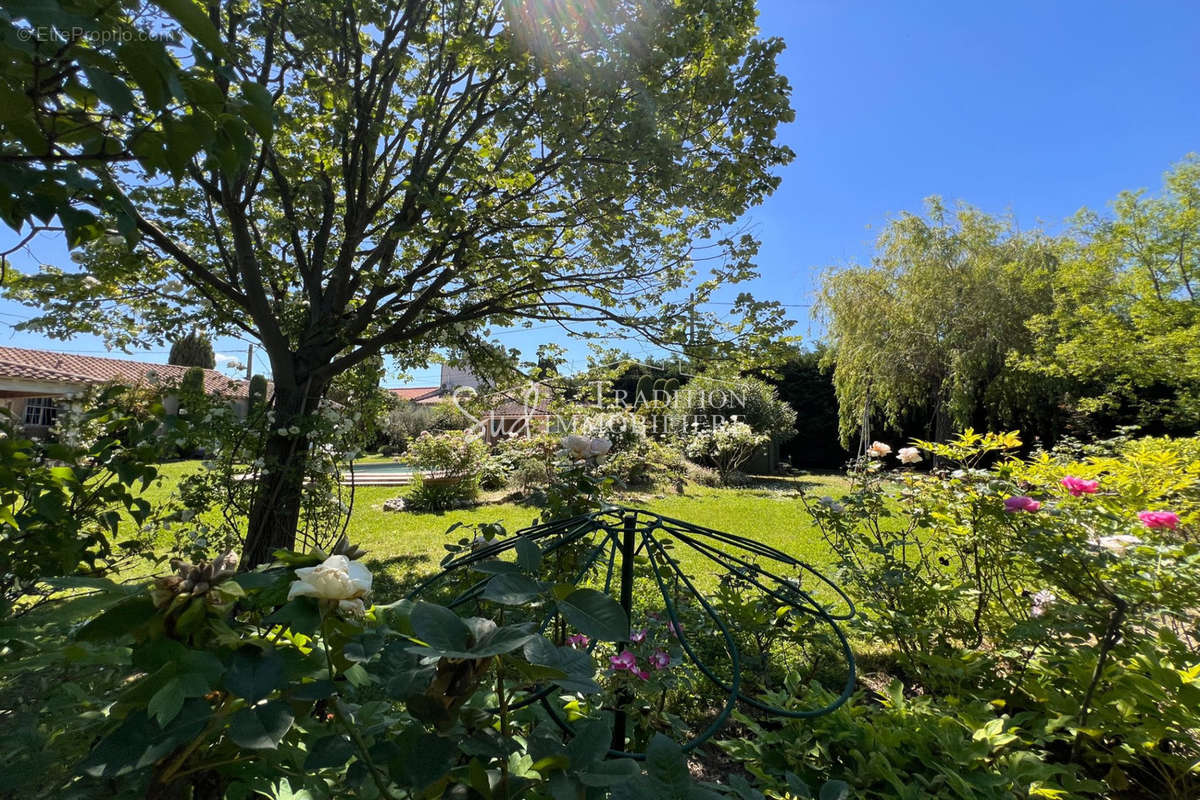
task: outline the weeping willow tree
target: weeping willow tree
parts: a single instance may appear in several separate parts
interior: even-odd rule
[[[839,435],[846,446],[873,421],[889,427],[920,419],[928,436],[942,440],[952,428],[973,425],[1041,430],[1058,397],[1054,380],[1012,367],[1011,358],[1031,351],[1033,340],[1026,321],[1053,306],[1052,280],[1058,267],[1057,244],[1038,232],[1020,233],[1010,219],[993,217],[966,205],[948,209],[939,198],[928,199],[924,216],[906,212],[890,222],[880,236],[872,263],[826,272],[817,312],[828,326],[824,365],[832,365],[839,408]]]

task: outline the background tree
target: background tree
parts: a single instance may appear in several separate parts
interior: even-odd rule
[[[1193,153],[1166,173],[1162,194],[1150,197],[1143,191],[1121,193],[1114,202],[1111,218],[1086,210],[1075,218],[1075,234],[1053,282],[1053,306],[1030,320],[1038,342],[1036,352],[1021,361],[1022,367],[1040,374],[1072,381],[1080,387],[1072,405],[1102,430],[1118,424],[1137,423],[1154,432],[1193,433],[1200,425],[1200,254],[1200,158]]]
[[[168,364],[173,365],[200,367],[207,369],[214,369],[217,361],[211,340],[208,335],[198,330],[194,329],[186,335],[172,344],[168,358]]]
[[[836,469],[844,466],[851,454],[840,444],[838,422],[838,404],[832,376],[833,366],[822,367],[823,348],[798,352],[782,364],[758,376],[777,389],[779,396],[796,414],[795,435],[781,445],[781,452],[794,467],[809,468]]]
[[[699,422],[699,428],[706,429],[734,419],[747,424],[757,433],[776,441],[782,441],[794,437],[797,418],[795,410],[782,400],[774,386],[759,378],[740,374],[736,371],[714,369],[691,380],[679,390],[671,404],[670,413],[678,416],[685,435],[693,432],[692,423]]]
[[[938,198],[928,200],[926,217],[906,213],[889,223],[877,242],[877,254],[870,266],[855,266],[826,274],[818,311],[828,322],[825,364],[833,367],[842,443],[850,444],[868,414],[876,424],[894,425],[915,420],[928,437],[942,440],[952,427],[1018,428],[1050,436],[1058,425],[1057,405],[1062,389],[1056,379],[1008,368],[1008,359],[1030,353],[1034,342],[1026,322],[1035,315],[1053,307],[1053,281],[1059,262],[1055,243],[1039,233],[1018,233],[1011,220],[994,218],[966,205],[949,211]]]
[[[756,243],[748,236],[723,236],[724,228],[778,185],[772,171],[792,156],[774,141],[776,124],[792,119],[786,81],[774,69],[781,41],[755,39],[753,0],[691,0],[643,3],[597,2],[582,16],[556,4],[457,0],[388,2],[377,0],[335,5],[209,3],[209,19],[220,33],[216,96],[205,90],[205,101],[239,108],[222,116],[218,139],[170,148],[160,168],[176,181],[166,186],[93,164],[96,173],[128,202],[140,244],[101,240],[89,251],[88,268],[102,287],[121,287],[122,303],[140,298],[142,315],[122,332],[131,339],[159,337],[184,315],[202,313],[220,328],[238,329],[260,341],[271,363],[277,431],[265,442],[266,476],[250,515],[244,564],[255,564],[293,542],[310,441],[287,432],[324,397],[336,376],[380,352],[395,356],[402,367],[424,364],[435,347],[469,357],[481,371],[510,357],[488,341],[489,327],[534,319],[641,337],[662,344],[685,341],[686,288],[704,303],[715,287],[749,277]],[[742,296],[734,310],[761,318],[729,329],[742,348],[771,341],[784,323],[778,309]],[[27,326],[44,330],[109,329],[104,303],[74,303]],[[49,273],[21,281],[17,294],[35,303],[85,290],[73,276]],[[714,241],[712,278],[695,283],[695,241]],[[189,105],[188,86],[166,87]],[[185,122],[210,131],[204,117]]]

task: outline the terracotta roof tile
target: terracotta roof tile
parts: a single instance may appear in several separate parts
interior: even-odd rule
[[[401,387],[387,389],[387,391],[400,399],[407,400],[414,402],[423,402],[436,401],[441,399],[441,387]]]
[[[142,362],[120,359],[60,353],[50,351],[8,347],[0,347],[0,375],[36,380],[55,381],[66,383],[98,383],[112,381],[126,383],[144,383],[153,375],[162,383],[178,383],[190,367]],[[248,397],[249,382],[229,377],[215,370],[206,369],[204,385],[207,393],[239,398]]]

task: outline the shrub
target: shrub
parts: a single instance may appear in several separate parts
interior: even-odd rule
[[[467,796],[492,781],[498,797],[590,796],[598,784],[639,797],[653,796],[653,782],[634,761],[605,761],[612,724],[592,717],[574,720],[574,738],[511,700],[528,695],[531,676],[555,675],[570,690],[574,707],[592,697],[611,704],[614,679],[601,676],[597,663],[629,634],[628,619],[614,599],[592,589],[535,580],[542,559],[536,545],[513,566],[522,573],[497,575],[484,597],[505,596],[503,607],[485,598],[469,618],[428,601],[372,605],[373,577],[358,549],[341,540],[332,553],[278,552],[278,560],[252,572],[235,574],[236,559],[228,555],[209,563],[173,562],[174,573],[131,587],[96,580],[87,595],[65,598],[39,616],[73,624],[79,635],[6,661],[5,679],[14,673],[86,663],[82,676],[109,669],[117,678],[102,697],[73,704],[98,711],[68,717],[69,727],[43,717],[45,754],[5,736],[0,752],[19,755],[19,763],[7,760],[0,786],[13,797],[331,797]],[[690,780],[681,748],[658,733],[647,745],[646,767],[682,797],[708,797]],[[573,630],[604,647],[594,655],[569,646],[557,625],[543,637],[535,628],[547,611],[571,614]],[[513,580],[533,590],[512,600]],[[549,697],[559,715],[566,714],[564,699]],[[43,630],[28,618],[23,635]],[[57,769],[65,756],[69,772]]]
[[[1195,443],[1156,439],[1126,442],[1078,461],[1048,452],[1026,462],[1007,455],[1021,445],[1017,435],[967,432],[946,444],[919,442],[915,445],[959,466],[930,473],[886,473],[877,457],[858,462],[853,490],[842,498],[806,501],[838,558],[838,577],[859,608],[858,630],[874,640],[896,643],[902,673],[924,691],[991,702],[997,713],[975,736],[1012,735],[1030,754],[1031,762],[1063,762],[1069,776],[1104,776],[1089,792],[1120,792],[1137,785],[1141,796],[1188,798],[1199,788],[1194,770],[1200,748],[1192,732],[1200,725],[1195,703],[1200,697],[1200,663],[1194,631],[1200,593],[1200,552],[1192,527],[1200,509],[1200,466]]]
[[[732,374],[728,376],[698,376],[676,393],[671,403],[671,413],[677,438],[685,438],[691,434],[695,427],[711,429],[724,423],[739,420],[769,439],[786,440],[795,434],[796,412],[780,398],[776,389],[760,379]]]
[[[606,411],[593,413],[583,417],[577,426],[576,432],[583,437],[607,439],[611,444],[611,453],[614,455],[637,448],[647,441],[647,434],[645,421],[637,416],[624,412]]]
[[[473,502],[478,496],[479,474],[487,449],[482,441],[457,432],[439,433],[422,432],[409,446],[407,455],[414,472],[413,486],[407,498],[411,508],[426,510],[441,510]]]
[[[155,509],[139,495],[159,473],[153,463],[161,459],[168,444],[158,433],[165,415],[161,405],[148,417],[138,418],[117,403],[124,390],[110,386],[74,409],[66,408],[60,418],[61,434],[55,443],[26,439],[7,410],[0,410],[0,620],[8,615],[19,600],[44,592],[36,586],[40,578],[78,576],[100,578],[131,555],[146,549],[146,542],[132,536],[118,542],[123,515],[128,515],[138,527],[152,519]]]
[[[685,460],[683,466],[686,480],[701,486],[714,487],[718,487],[722,485],[721,475],[711,468],[701,465],[689,460]]]
[[[423,432],[408,446],[407,455],[410,464],[415,468],[437,476],[456,477],[475,476],[487,451],[486,446],[481,440],[469,437],[461,433],[437,433]]]
[[[672,446],[652,440],[646,440],[627,448],[608,458],[602,465],[601,470],[603,474],[610,476],[620,485],[629,488],[671,487],[681,492],[686,478],[686,460],[678,449]]]
[[[767,442],[769,437],[755,432],[749,425],[743,422],[724,422],[712,429],[700,430],[688,440],[685,451],[689,457],[702,460],[712,465],[717,471],[723,481],[728,481],[740,467],[751,458],[756,450]]]

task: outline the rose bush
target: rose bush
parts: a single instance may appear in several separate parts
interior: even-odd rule
[[[473,574],[487,583],[471,617],[422,600],[371,605],[372,575],[361,559],[365,553],[341,540],[331,552],[279,552],[276,562],[236,574],[232,556],[213,562],[175,563],[175,574],[132,587],[95,580],[86,593],[65,597],[39,609],[35,617],[66,622],[64,647],[48,652],[22,654],[7,666],[10,675],[89,658],[111,665],[116,679],[101,699],[103,711],[80,721],[81,739],[69,737],[49,745],[53,757],[68,742],[85,746],[73,770],[51,787],[45,774],[9,768],[0,785],[22,797],[61,790],[78,797],[249,798],[283,794],[321,798],[382,798],[456,796],[484,790],[491,797],[585,796],[598,786],[641,792],[649,779],[634,760],[606,760],[612,721],[599,698],[599,663],[578,646],[610,648],[629,635],[629,618],[611,597],[592,589],[538,580],[541,557],[523,550],[520,573]],[[683,773],[672,785],[689,796],[708,796],[687,777],[680,747],[660,735],[645,739],[649,777]],[[546,699],[572,720],[573,737],[518,702],[547,680],[561,686]],[[536,631],[548,609],[557,618],[549,639]],[[564,618],[575,632],[568,640]]]
[[[769,439],[767,435],[756,433],[746,422],[732,421],[722,423],[714,428],[698,430],[687,442],[685,452],[689,457],[712,465],[718,472],[724,482],[728,482],[753,455],[757,449],[766,444]]]
[[[1200,509],[1200,454],[1196,440],[1120,440],[1078,459],[1077,451],[1040,452],[1025,460],[1011,455],[1021,443],[1016,435],[966,433],[947,443],[915,443],[951,466],[929,474],[879,469],[879,457],[866,458],[853,474],[853,489],[837,501],[807,503],[839,561],[838,579],[859,608],[858,635],[896,645],[893,673],[926,696],[921,714],[938,714],[974,732],[973,741],[1004,742],[974,755],[945,742],[938,769],[972,786],[986,780],[996,796],[1136,796],[1184,798],[1200,789],[1194,767],[1200,755],[1193,732],[1200,723],[1193,701],[1200,699],[1200,655],[1193,625],[1200,616],[1200,549],[1192,523]],[[843,777],[869,795],[887,783],[883,772],[847,760],[843,774],[795,766],[805,777]],[[906,784],[926,780],[898,743],[882,755]],[[882,731],[902,723],[886,709],[858,712]],[[908,703],[901,688],[890,708]],[[925,732],[909,731],[919,749]],[[968,715],[964,702],[979,702]],[[1015,757],[1026,767],[1012,769]]]

